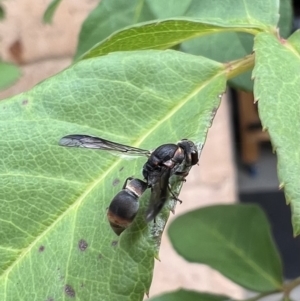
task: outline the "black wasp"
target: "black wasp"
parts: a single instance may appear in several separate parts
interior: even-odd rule
[[[141,180],[134,178],[130,177],[126,179],[126,180],[121,191],[113,198],[110,204],[107,212],[107,216],[111,227],[116,234],[119,235],[132,223],[138,211],[139,207],[139,199],[144,192],[148,188],[148,184]]]
[[[151,194],[149,206],[146,212],[146,219],[148,222],[154,219],[160,211],[167,199],[168,189],[174,197],[169,187],[169,179],[173,174],[180,176],[184,179],[187,175],[190,167],[198,163],[199,158],[197,148],[191,140],[184,139],[175,144],[164,144],[151,151],[124,145],[106,140],[101,138],[84,135],[75,135],[67,135],[59,140],[59,145],[69,147],[80,147],[104,150],[122,153],[127,155],[144,156],[148,158],[147,162],[144,164],[142,173],[146,182],[147,187],[151,188]],[[121,204],[123,200],[129,203],[130,198],[135,205],[141,195],[146,189],[141,180],[129,178],[125,183],[121,192],[119,192],[113,200],[114,206],[118,203],[120,208],[124,206]],[[126,217],[126,218],[130,223],[130,218]]]

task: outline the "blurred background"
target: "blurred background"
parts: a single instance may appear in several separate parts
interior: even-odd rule
[[[279,248],[284,264],[284,274],[286,279],[296,278],[300,273],[300,238],[293,239],[290,208],[286,206],[283,192],[279,190],[279,185],[276,172],[276,157],[273,153],[267,132],[263,133],[251,90],[253,84],[248,73],[248,78],[240,78],[232,81],[231,85],[223,99],[222,104],[216,116],[201,157],[200,165],[192,169],[180,197],[184,202],[182,206],[177,206],[176,215],[198,207],[220,203],[242,202],[259,204],[268,216],[276,243]],[[50,2],[49,0],[32,1],[28,0],[8,0],[0,2],[0,58],[0,100],[27,91],[41,81],[57,73],[70,65],[79,50],[78,39],[83,22],[98,5],[99,1],[94,0],[78,1],[64,0],[59,4],[51,22],[47,24],[43,22],[43,16]],[[165,233],[160,253],[161,262],[156,262],[155,271],[150,296],[182,287],[230,295],[236,298],[244,296],[242,289],[216,272],[205,266],[188,263],[176,254]],[[287,37],[293,31],[300,27],[300,1],[282,1],[285,5],[281,15],[285,17],[282,23],[282,36]],[[213,51],[215,40],[205,40],[206,48],[202,47],[203,41],[192,41],[180,46],[180,50],[195,54],[205,55],[210,54],[213,59],[224,61],[233,59],[236,54],[230,54],[229,47],[222,44],[228,56],[221,58]],[[239,36],[244,46],[241,57],[251,51],[253,41],[244,36]],[[295,300],[300,300],[300,291],[298,296]],[[113,25],[111,31],[117,30]],[[105,35],[110,35],[109,30]]]

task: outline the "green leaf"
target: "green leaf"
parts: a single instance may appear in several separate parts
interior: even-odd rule
[[[214,113],[220,102],[219,94],[225,90],[226,79],[224,67],[216,62],[170,50],[166,51],[119,52],[98,58],[81,61],[57,75],[41,83],[28,92],[0,102],[0,123],[1,129],[0,146],[1,150],[0,171],[1,178],[0,201],[0,300],[33,300],[63,300],[74,294],[78,300],[142,300],[144,293],[148,291],[151,282],[154,259],[158,252],[160,239],[172,202],[168,202],[155,224],[146,224],[144,217],[150,192],[146,192],[140,200],[140,210],[133,224],[118,238],[110,228],[106,216],[106,209],[114,195],[119,192],[126,178],[130,176],[142,178],[141,169],[147,158],[126,161],[103,151],[59,147],[58,142],[62,136],[75,133],[99,136],[113,141],[150,149],[168,142],[174,142],[184,137],[203,144]]]
[[[81,56],[96,44],[108,37],[112,33],[124,27],[132,25],[139,22],[149,21],[155,19],[155,17],[148,8],[147,1],[133,0],[129,1],[123,0],[102,0],[86,19],[83,24],[80,32],[78,45],[75,56],[75,60]]]
[[[286,38],[291,34],[293,17],[292,1],[290,0],[280,0],[280,5],[279,12],[280,16],[278,24],[278,28],[280,29],[280,36],[284,38]]]
[[[224,14],[229,22],[225,25],[233,27],[232,30],[237,30],[232,25],[241,24],[246,27],[250,24],[255,24],[261,27],[275,27],[278,20],[278,2],[275,0],[263,1],[254,1],[247,3],[240,1],[231,0],[223,1],[221,7],[217,0],[185,0],[180,2],[172,0],[162,1],[158,0],[144,1],[134,1],[106,0],[102,0],[99,5],[84,22],[79,39],[78,47],[75,59],[80,57],[91,48],[97,44],[101,49],[102,45],[98,43],[103,40],[114,32],[124,27],[130,26],[136,23],[157,19],[163,19],[183,16],[201,19],[202,23],[217,24],[224,19]],[[110,46],[104,45],[106,52],[113,51],[115,45],[119,50],[148,49],[146,48],[159,49],[169,48],[177,43],[184,42],[181,50],[191,53],[204,56],[220,62],[227,62],[231,60],[235,60],[251,53],[253,46],[253,36],[246,33],[217,33],[213,35],[204,36],[200,34],[201,38],[197,38],[190,42],[183,41],[193,37],[188,35],[180,41],[181,33],[177,30],[177,36],[179,40],[173,41],[173,37],[168,35],[156,34],[154,41],[146,37],[147,45],[143,45],[141,35],[135,37],[131,35],[127,37],[125,33],[121,36],[121,40]],[[280,23],[281,34],[285,36],[289,34],[292,20],[292,14],[290,0],[280,0]],[[253,83],[251,80],[251,72],[250,71],[233,79],[229,83],[233,86],[252,91],[253,87]],[[124,37],[137,40],[131,42],[136,47],[132,48],[128,47],[128,41],[124,41]],[[98,52],[95,48],[92,55],[102,55],[102,51]],[[166,39],[170,40],[170,45],[165,45]],[[114,37],[112,43],[120,37]],[[160,47],[155,46],[158,42]],[[172,27],[165,29],[172,30]],[[143,30],[142,35],[146,34]]]
[[[6,88],[13,83],[18,80],[21,74],[21,73],[20,69],[16,66],[10,63],[2,62],[0,60],[0,89],[2,89]]]
[[[252,52],[253,42],[254,36],[247,33],[225,32],[212,35],[191,40],[183,43],[180,50],[191,54],[204,56],[217,61],[225,63],[231,61],[241,58]],[[251,72],[249,71],[229,81],[230,85],[236,87],[250,91],[253,89],[253,83],[251,79]],[[218,45],[222,45],[221,49]]]
[[[260,28],[267,28],[276,26],[278,19],[278,4],[277,0],[270,0],[262,1],[258,0],[247,3],[245,1],[233,0],[222,1],[222,5],[219,5],[219,0],[184,0],[180,1],[168,0],[163,1],[159,0],[147,0],[145,1],[133,0],[129,2],[125,0],[102,0],[95,10],[94,9],[85,21],[82,27],[75,59],[80,57],[91,48],[106,38],[114,32],[122,28],[130,26],[136,23],[159,19],[175,18],[183,16],[201,19],[202,23],[205,23],[218,25],[225,20],[228,20],[227,26],[233,27],[237,24],[243,27],[249,27],[255,24]],[[143,37],[138,36],[139,46]]]
[[[5,17],[5,11],[2,5],[0,5],[0,20],[3,20]]]
[[[152,0],[147,2],[152,11],[154,11],[157,18],[160,19],[174,17],[181,15],[189,17],[196,17],[200,19],[213,21],[217,24],[220,22],[225,22],[228,24],[243,24],[244,27],[251,26],[255,24],[259,27],[270,28],[276,26],[279,18],[278,11],[278,0],[268,0],[264,1],[256,0],[249,2],[250,1],[230,0],[223,0],[221,6],[219,0],[189,0],[183,1],[178,5],[176,1],[164,1],[164,4],[159,0]],[[172,6],[177,6],[174,10]]]
[[[282,271],[281,262],[270,233],[270,229],[265,216],[262,211],[258,207],[251,205],[220,205],[200,209],[190,212],[179,217],[170,225],[168,233],[174,247],[179,254],[189,261],[207,264],[238,284],[246,288],[256,291],[263,292],[282,288]]]
[[[149,301],[181,301],[185,300],[190,301],[228,301],[233,300],[227,296],[221,296],[204,293],[203,293],[181,289],[176,291],[168,293],[149,299]]]
[[[248,33],[234,32],[229,33],[219,33],[194,39],[183,43],[181,47],[182,51],[196,55],[200,55],[221,62],[227,62],[241,58],[251,53],[253,48],[254,37]],[[283,37],[287,37],[291,33],[292,17],[291,0],[280,0],[280,15],[279,24],[280,32]],[[251,73],[250,71],[229,81],[230,85],[244,90],[251,91],[253,90],[253,82],[251,79]],[[270,13],[274,18],[278,14],[276,1],[274,1]],[[260,1],[260,5],[264,5],[265,1]],[[257,12],[252,16],[257,18]],[[196,9],[194,14],[199,13]],[[199,1],[199,6],[201,6],[201,1]],[[251,4],[255,5],[253,1]],[[241,0],[240,3],[244,3]],[[222,47],[218,46],[222,44]]]
[[[300,30],[295,31],[289,38],[288,41],[297,53],[300,53]],[[294,50],[292,49],[291,49],[292,51]]]
[[[263,127],[269,132],[273,146],[278,158],[278,174],[280,185],[284,189],[287,202],[291,204],[294,235],[300,234],[300,187],[299,183],[300,171],[300,151],[299,147],[300,135],[300,120],[299,116],[300,108],[300,95],[299,84],[300,80],[299,37],[299,30],[288,41],[280,40],[276,37],[270,34],[264,33],[257,36],[255,40],[256,64],[253,73],[254,81],[254,95],[256,100],[259,100],[258,104],[259,112]]]
[[[58,6],[61,2],[63,0],[52,0],[48,6],[45,12],[44,13],[43,18],[43,22],[46,23],[52,23],[53,17],[56,10]]]
[[[145,49],[167,49],[184,41],[189,39],[214,33],[218,32],[234,30],[244,32],[250,32],[254,34],[262,29],[258,27],[254,24],[247,27],[241,24],[230,24],[230,22],[224,22],[220,21],[213,23],[208,20],[202,22],[196,19],[176,19],[153,21],[145,23],[141,23],[121,30],[113,34],[103,41],[97,44],[84,54],[80,59],[85,59],[102,55],[112,52],[117,51],[142,50]]]

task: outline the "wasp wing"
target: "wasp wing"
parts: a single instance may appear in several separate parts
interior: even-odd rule
[[[127,155],[145,156],[150,157],[150,151],[129,146],[120,144],[118,143],[103,139],[102,138],[85,135],[73,134],[75,135],[69,135],[64,137],[60,139],[59,144],[60,146],[71,147],[81,147],[85,148],[105,150],[110,151],[123,153]]]
[[[155,218],[161,210],[163,207],[167,199],[168,195],[168,189],[169,181],[171,174],[171,169],[166,167],[163,167],[161,172],[158,176],[157,175],[158,179],[151,187],[151,194],[148,208],[146,212],[146,221],[149,222]]]

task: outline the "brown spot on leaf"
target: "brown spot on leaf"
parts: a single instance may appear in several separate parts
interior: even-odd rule
[[[26,99],[22,101],[22,105],[24,105],[24,106],[28,104],[28,100]]]
[[[87,249],[88,245],[88,244],[84,239],[80,239],[82,240],[79,240],[78,245],[79,250],[81,251],[85,251]]]
[[[45,301],[54,301],[54,299],[53,298],[49,298]]]
[[[118,242],[119,241],[112,241],[111,245],[114,247],[117,246]]]
[[[125,167],[122,167],[118,170],[121,172],[124,168]]]
[[[113,186],[117,186],[120,182],[121,181],[117,178],[115,179],[114,179],[112,184]]]
[[[101,255],[103,254],[98,254],[98,260],[101,260],[103,256]]]
[[[75,291],[72,286],[68,285],[65,285],[64,292],[65,290],[66,295],[72,298],[76,297],[75,296]]]
[[[39,248],[39,252],[43,252],[45,250],[45,246],[41,245]]]

